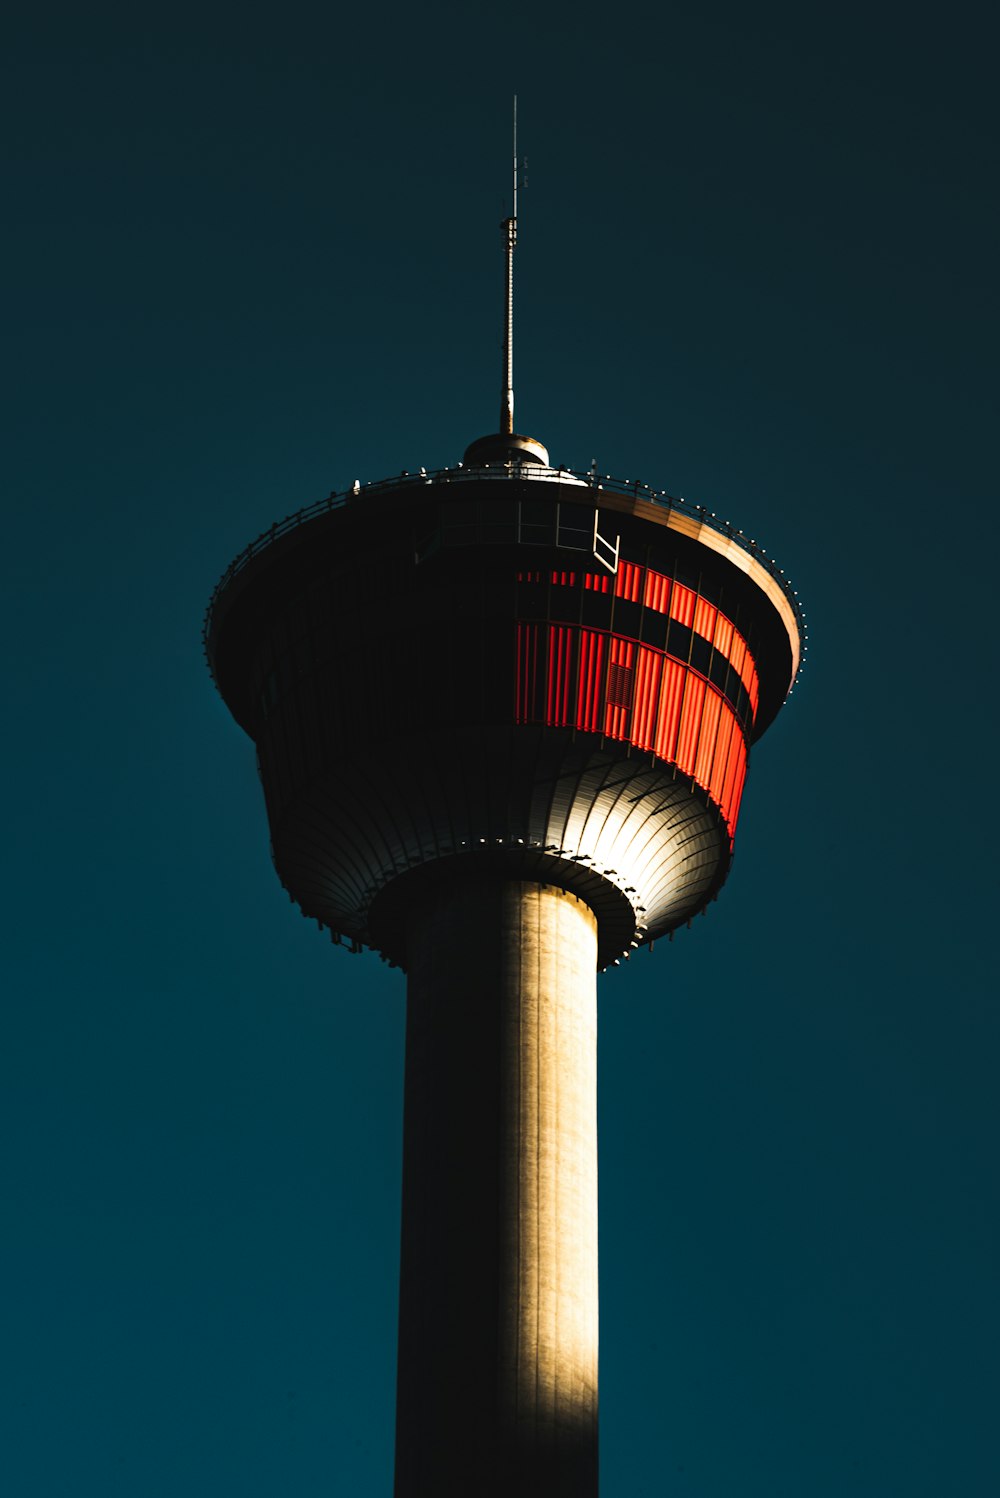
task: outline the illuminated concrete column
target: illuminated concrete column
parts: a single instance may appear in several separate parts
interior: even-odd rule
[[[553,886],[496,879],[444,886],[413,907],[408,926],[408,1004],[396,1472],[396,1498],[422,1498],[453,1493],[586,1498],[597,1492],[597,1350],[596,921],[587,904]]]

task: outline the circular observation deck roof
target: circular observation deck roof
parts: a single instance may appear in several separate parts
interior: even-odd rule
[[[232,560],[214,588],[203,622],[203,643],[209,668],[215,678],[210,644],[217,605],[232,583],[286,538],[323,517],[351,506],[398,498],[403,489],[487,482],[497,483],[526,482],[574,490],[573,499],[583,499],[579,491],[589,488],[595,506],[645,520],[704,547],[743,573],[769,600],[783,623],[791,654],[791,669],[786,695],[790,695],[801,674],[808,645],[808,632],[803,610],[789,577],[755,540],[713,511],[639,481],[549,464],[547,450],[533,438],[495,435],[475,440],[465,452],[478,460],[435,470],[403,471],[396,477],[356,484],[285,516],[259,535]],[[494,455],[495,461],[482,461],[481,454]]]

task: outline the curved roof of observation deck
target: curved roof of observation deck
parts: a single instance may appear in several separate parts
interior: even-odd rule
[[[665,527],[706,546],[750,577],[769,599],[785,623],[792,651],[791,691],[801,671],[807,646],[807,625],[797,593],[786,574],[753,538],[706,508],[643,483],[564,467],[549,467],[536,463],[508,463],[478,467],[454,466],[436,470],[405,471],[395,477],[356,485],[285,516],[257,537],[232,560],[213,590],[203,623],[203,642],[211,670],[211,659],[207,647],[215,604],[233,580],[276,542],[302,526],[333,511],[389,493],[398,494],[401,488],[484,480],[504,483],[511,480],[566,485],[578,498],[581,487],[591,489],[596,505],[632,514]]]

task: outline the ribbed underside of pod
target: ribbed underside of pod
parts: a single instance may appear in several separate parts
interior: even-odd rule
[[[701,788],[649,755],[629,755],[591,735],[524,727],[512,730],[477,730],[408,750],[405,759],[371,752],[327,767],[281,807],[270,804],[273,852],[278,874],[305,914],[354,942],[376,948],[391,961],[406,967],[405,930],[407,909],[429,882],[493,868],[509,877],[539,881],[577,893],[598,917],[598,964],[603,967],[641,943],[664,934],[704,907],[721,886],[730,865],[730,835],[718,810]],[[268,766],[262,758],[262,779],[268,788]]]

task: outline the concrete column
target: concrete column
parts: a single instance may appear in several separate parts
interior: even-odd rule
[[[520,1498],[593,1498],[597,1491],[597,1338],[596,921],[588,906],[563,890],[528,882],[475,880],[437,891],[411,912],[408,933],[408,1002],[395,1498],[445,1498],[454,1494]]]

